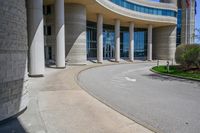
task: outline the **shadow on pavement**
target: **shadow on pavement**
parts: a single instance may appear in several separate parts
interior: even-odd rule
[[[92,59],[88,59],[89,62],[93,63],[97,63],[98,62]]]
[[[0,124],[0,133],[27,133],[27,132],[24,128],[20,121],[19,122],[18,118],[13,118],[15,119],[10,120],[7,122]]]
[[[190,80],[184,79],[173,77],[163,75],[157,74],[153,74],[155,73],[151,74],[142,75],[145,76],[154,80],[167,81],[176,81],[183,82],[192,83],[196,81],[192,81]]]

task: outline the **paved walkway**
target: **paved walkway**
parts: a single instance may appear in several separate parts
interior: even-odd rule
[[[156,63],[138,63],[136,64],[127,64],[101,67],[87,70],[82,72],[79,76],[79,80],[83,87],[84,86],[85,90],[97,98],[128,117],[152,129],[157,132],[170,133],[200,133],[200,82],[198,82],[181,79],[165,76],[158,75],[148,70]]]
[[[151,131],[113,110],[91,96],[79,87],[76,82],[76,77],[78,73],[82,70],[98,65],[91,62],[88,66],[68,66],[66,69],[62,70],[50,68],[46,68],[46,73],[44,78],[31,78],[29,81],[30,90],[29,88],[30,99],[30,103],[27,110],[21,115],[16,119],[13,120],[6,124],[0,125],[0,133],[23,133],[27,132],[32,133],[152,133]]]

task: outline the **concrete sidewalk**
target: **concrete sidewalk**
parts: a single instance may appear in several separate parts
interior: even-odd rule
[[[0,126],[0,132],[5,133],[21,133],[25,132],[36,133],[95,133],[151,133],[151,131],[147,129],[133,121],[127,118],[115,111],[105,105],[88,94],[83,90],[82,90],[76,82],[76,77],[79,72],[85,69],[99,65],[94,63],[90,63],[86,66],[69,66],[63,70],[51,68],[46,68],[46,74],[44,78],[31,78],[29,81],[29,86],[30,102],[27,110],[21,115],[18,118],[11,121]]]

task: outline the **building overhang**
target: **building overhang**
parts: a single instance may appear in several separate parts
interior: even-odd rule
[[[130,22],[134,22],[136,28],[137,27],[142,27],[144,28],[149,26],[147,25],[151,25],[154,27],[159,27],[172,25],[176,25],[177,23],[177,18],[175,17],[165,16],[148,14],[136,11],[131,10],[117,5],[113,3],[108,0],[65,0],[65,3],[73,3],[85,5],[87,13],[87,20],[96,22],[97,16],[95,15],[100,14],[104,15],[103,16],[104,22],[106,24],[114,24],[116,19],[119,19],[121,23],[122,26],[128,26]],[[44,0],[44,4],[46,5],[53,4],[55,0]],[[176,7],[169,4],[169,7],[172,9],[176,10]],[[163,3],[160,3],[161,8],[163,5],[164,7]],[[157,6],[158,4],[160,4],[155,2]]]

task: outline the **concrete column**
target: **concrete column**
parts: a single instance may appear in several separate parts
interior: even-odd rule
[[[115,61],[118,62],[120,61],[120,20],[115,20]]]
[[[170,60],[175,58],[176,44],[176,25],[174,26],[167,26],[155,28],[153,30],[153,58],[163,60]]]
[[[56,67],[61,68],[65,68],[65,32],[64,11],[64,0],[56,0],[55,3],[55,24],[56,40]]]
[[[65,29],[66,33],[65,37],[66,53],[66,58],[67,64],[76,65],[82,65],[86,64],[87,57],[86,46],[86,8],[84,5],[78,4],[65,4]]]
[[[44,74],[45,63],[44,58],[44,43],[43,18],[43,0],[27,0],[27,10],[28,28],[28,35],[29,53],[29,75],[34,77],[43,76]]]
[[[152,25],[149,25],[148,28],[148,40],[147,53],[147,60],[151,61],[152,59]]]
[[[27,69],[27,53],[28,49],[27,30],[27,25],[26,0],[0,0],[0,57],[0,123],[8,122],[8,119],[11,118],[17,117],[17,115],[23,112],[27,105],[29,100],[27,82],[28,84]],[[7,132],[1,129],[0,133],[1,132]]]
[[[135,23],[131,22],[129,28],[129,35],[130,33],[129,38],[129,60],[132,61],[134,60],[134,24]]]
[[[103,16],[100,14],[98,14],[97,17],[97,62],[99,63],[103,63]]]

